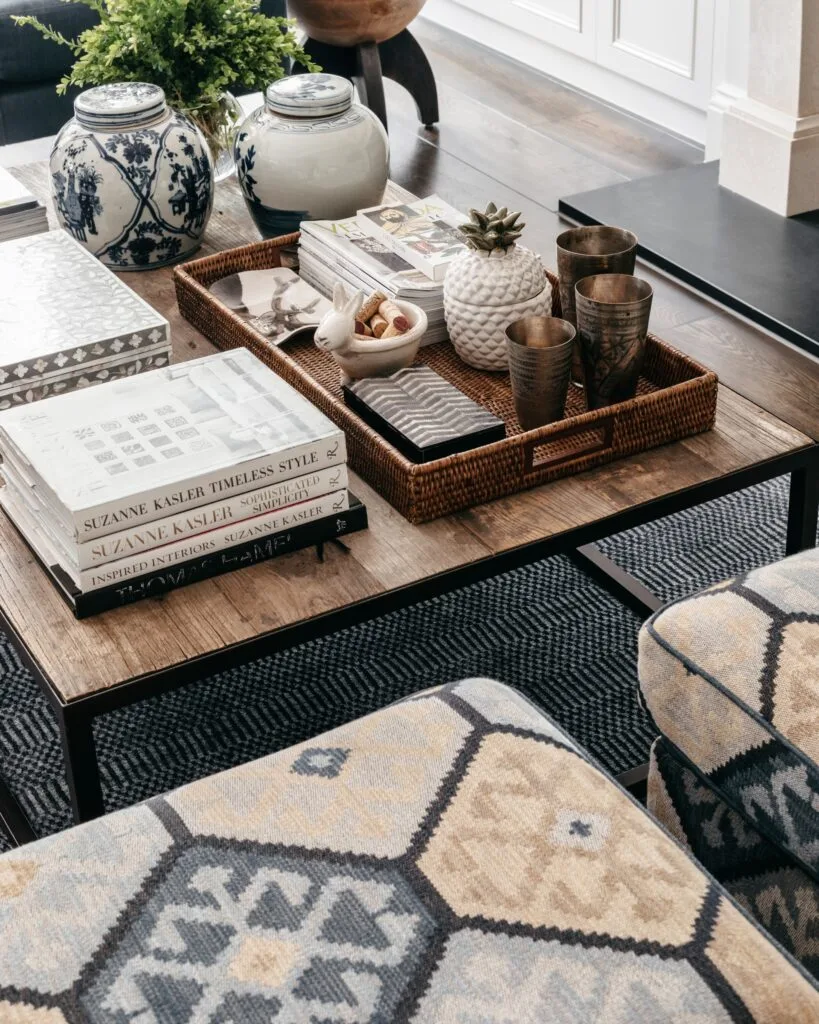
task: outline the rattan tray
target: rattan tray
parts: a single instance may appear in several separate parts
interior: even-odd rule
[[[462,363],[448,342],[421,349],[417,361],[428,365],[506,422],[507,438],[489,445],[423,464],[412,463],[358,417],[343,401],[338,369],[330,357],[316,348],[307,335],[278,348],[268,343],[206,290],[216,279],[241,271],[281,266],[281,251],[296,244],[298,235],[290,235],[205,257],[176,268],[174,275],[180,312],[220,349],[245,346],[346,430],[350,465],[412,523],[427,521],[710,429],[714,425],[717,397],[717,376],[650,334],[643,374],[636,398],[602,410],[586,411],[582,390],[571,386],[564,420],[524,433],[516,420],[508,375],[475,370]],[[559,315],[560,307],[556,277],[548,273],[553,286],[553,314]]]

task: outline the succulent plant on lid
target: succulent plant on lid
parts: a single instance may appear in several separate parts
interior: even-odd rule
[[[469,223],[460,227],[469,248],[465,254],[451,264],[444,281],[444,301],[447,324],[451,340],[461,359],[476,368],[499,371],[507,369],[505,328],[516,319],[531,315],[551,315],[552,291],[538,255],[517,244],[525,225],[520,222],[520,214],[490,203],[485,211],[471,210]]]
[[[511,213],[505,208],[498,210],[494,203],[490,203],[484,212],[470,209],[470,222],[462,226],[461,230],[467,237],[467,243],[473,250],[491,252],[501,249],[504,253],[520,239],[525,224],[519,222],[520,212]]]

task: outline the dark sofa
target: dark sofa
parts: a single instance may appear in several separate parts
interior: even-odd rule
[[[73,63],[73,56],[68,49],[43,39],[37,31],[29,27],[18,27],[11,19],[12,14],[33,14],[71,39],[95,23],[96,14],[80,3],[66,3],[61,0],[0,0],[0,146],[54,134],[72,114],[73,93],[63,96],[56,95],[56,85]],[[285,15],[285,0],[262,0],[262,8],[268,15]]]

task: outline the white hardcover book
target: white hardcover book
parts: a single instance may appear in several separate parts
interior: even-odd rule
[[[143,552],[232,523],[237,523],[250,518],[347,488],[349,481],[346,465],[340,465],[286,480],[140,526],[133,526],[112,534],[79,544],[72,540],[40,499],[36,489],[28,486],[10,465],[5,465],[3,474],[11,491],[43,525],[65,568],[77,572]]]
[[[246,350],[237,349],[95,387],[91,397],[80,391],[0,413],[0,451],[28,485],[35,487],[73,540],[86,541],[284,480],[347,462],[344,433],[299,393]]]
[[[40,560],[47,566],[51,567],[61,564],[59,555],[50,538],[42,528],[41,522],[13,493],[9,486],[0,487],[0,504],[8,517],[25,538]]]
[[[48,508],[39,502],[32,488],[24,486],[14,472],[10,470],[8,464],[3,464],[4,485],[0,490],[4,506],[15,522],[40,557],[50,565],[69,566],[74,564],[72,556],[69,552],[70,548],[65,539],[64,529],[56,520]]]
[[[214,552],[264,538],[314,520],[340,514],[349,509],[349,495],[346,489],[269,512],[166,545],[143,553],[78,572],[71,568],[63,567],[81,592],[86,593],[159,571]]]
[[[375,238],[390,248],[414,267],[436,282],[442,281],[450,264],[467,250],[464,236],[458,229],[437,216],[427,200],[412,204],[384,205],[359,211],[356,220],[361,230]],[[423,212],[424,203],[428,212]]]
[[[42,527],[42,518],[16,494],[13,487],[0,487],[0,504],[43,562],[50,566],[59,566],[80,592],[85,593],[163,570],[206,555],[286,531],[302,524],[342,513],[349,508],[349,491],[343,490],[270,512],[134,556],[86,570],[78,570],[72,566],[66,566],[62,551],[51,536]]]
[[[315,239],[319,247],[324,246],[338,257],[351,263],[389,288],[396,288],[402,276],[418,274],[412,264],[398,254],[388,245],[364,231],[353,217],[338,221],[308,221],[301,224],[302,235]],[[435,282],[425,278],[431,288],[435,288]]]

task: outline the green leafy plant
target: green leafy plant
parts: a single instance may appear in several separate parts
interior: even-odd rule
[[[320,70],[299,45],[293,30],[294,22],[284,18],[269,17],[260,11],[259,0],[64,0],[82,3],[99,14],[101,22],[71,40],[33,16],[14,16],[18,25],[31,25],[47,38],[68,47],[77,58],[71,71],[59,83],[57,92],[64,93],[69,86],[85,87],[120,81],[143,81],[162,86],[170,105],[192,118],[218,150],[223,145],[227,119],[235,116],[227,108],[223,97],[228,90],[251,92],[261,90],[285,74],[286,59],[291,58],[312,72]]]
[[[521,213],[510,213],[506,207],[499,210],[495,203],[490,203],[483,212],[474,209],[470,210],[470,222],[461,226],[461,230],[466,237],[467,246],[478,251],[508,250],[520,237],[526,225],[519,221]]]

